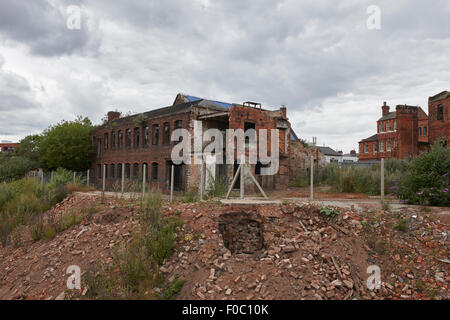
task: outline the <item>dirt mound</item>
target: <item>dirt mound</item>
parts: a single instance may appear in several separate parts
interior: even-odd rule
[[[69,198],[47,212],[48,215],[61,214],[68,209],[84,214],[85,218],[82,223],[58,234],[51,240],[42,240],[35,242],[31,241],[30,237],[18,248],[11,246],[2,249],[0,255],[0,299],[54,299],[66,290],[66,284],[69,276],[66,272],[69,266],[76,265],[80,267],[82,274],[89,268],[97,263],[108,263],[113,257],[112,251],[116,244],[130,240],[136,223],[133,219],[130,210],[120,209],[115,209],[118,205],[115,200],[109,199],[105,205],[101,205],[98,197],[78,195]]]

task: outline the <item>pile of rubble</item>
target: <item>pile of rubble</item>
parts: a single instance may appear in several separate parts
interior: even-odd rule
[[[348,209],[331,208],[334,214],[321,213],[317,205],[300,202],[278,205],[244,206],[224,206],[212,202],[189,204],[164,204],[165,215],[179,217],[185,221],[174,254],[159,270],[169,282],[181,277],[186,280],[178,299],[436,299],[448,299],[449,268],[448,242],[448,216],[439,216],[409,208],[399,212],[358,212]],[[31,242],[19,248],[10,246],[0,251],[0,299],[61,299],[66,291],[67,268],[72,265],[79,265],[83,273],[94,265],[112,263],[114,246],[130,242],[138,224],[134,214],[139,208],[135,202],[108,198],[106,204],[101,205],[98,197],[78,195],[52,209],[49,214],[61,214],[67,210],[84,211],[95,203],[96,213],[78,225],[57,235],[50,241]],[[381,270],[381,288],[373,290],[367,288],[368,266],[377,265]],[[406,217],[409,232],[396,231],[391,221],[401,213]],[[82,282],[81,296],[88,290]],[[162,288],[154,288],[156,293]]]
[[[389,256],[378,257],[367,240],[367,219],[356,212],[343,210],[333,217],[320,213],[318,207],[305,203],[292,203],[280,206],[272,205],[253,207],[224,207],[218,208],[208,204],[200,205],[179,205],[172,209],[182,213],[182,217],[188,221],[185,232],[200,233],[200,239],[194,240],[188,236],[180,245],[177,254],[161,269],[169,278],[183,277],[187,282],[178,298],[184,299],[394,299],[415,299],[413,285],[403,284],[402,291],[396,290],[396,284],[392,280],[394,267]],[[370,290],[366,282],[370,275],[368,267],[379,264],[381,271],[381,288]],[[444,286],[434,298],[445,298],[448,281],[448,268],[441,277],[445,280]],[[430,298],[422,294],[423,299]],[[262,238],[257,237],[262,232]]]
[[[116,200],[110,199],[105,205],[100,205],[98,197],[78,195],[66,199],[46,213],[50,215],[60,215],[69,210],[75,210],[79,213],[84,208],[94,205],[98,206],[98,212],[90,219],[85,218],[82,223],[56,235],[52,240],[42,240],[35,242],[31,240],[29,234],[23,234],[26,243],[17,248],[13,245],[0,249],[0,299],[62,299],[67,289],[66,285],[68,277],[67,268],[73,265],[79,266],[83,275],[91,267],[98,263],[109,263],[112,259],[114,246],[119,243],[129,241],[138,222],[132,218],[132,210],[118,207]],[[83,288],[82,292],[86,293],[86,288]]]

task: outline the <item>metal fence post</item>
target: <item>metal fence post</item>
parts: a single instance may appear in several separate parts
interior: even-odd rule
[[[87,187],[89,187],[90,174],[90,170],[88,168],[87,173]]]
[[[40,181],[43,186],[44,182],[44,173],[43,169],[39,169],[39,173],[38,176],[40,177]]]
[[[170,190],[170,203],[174,202],[173,201],[173,197],[174,181],[174,166],[172,163],[171,169],[171,173]]]
[[[383,205],[384,201],[384,158],[382,158],[381,161],[381,187],[380,194],[381,202]]]
[[[145,193],[146,179],[146,164],[143,164],[143,189],[142,194],[143,198],[145,197]]]
[[[199,164],[200,174],[200,191],[199,189],[200,196],[200,200],[203,200],[204,186],[205,182],[204,175],[204,164],[203,166],[204,160],[202,155],[201,164]]]
[[[123,162],[122,167],[122,176],[121,187],[121,191],[122,195],[124,194],[124,190],[125,176],[125,165]]]
[[[245,191],[244,187],[245,179],[244,175],[245,173],[245,164],[243,163],[241,163],[240,182],[240,199],[244,199],[245,195]]]
[[[314,200],[314,196],[313,192],[314,188],[313,183],[314,185],[314,172],[313,174],[314,168],[314,159],[312,155],[311,157],[310,174],[310,201],[312,202]]]
[[[105,178],[106,174],[106,166],[104,163],[103,167],[102,184],[102,205],[104,202],[105,190],[105,186],[106,180]]]

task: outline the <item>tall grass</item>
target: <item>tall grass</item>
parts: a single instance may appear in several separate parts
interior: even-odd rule
[[[48,224],[41,228],[39,216],[56,204],[60,202],[67,197],[68,191],[72,191],[83,185],[83,181],[78,177],[73,183],[73,174],[69,171],[62,169],[57,169],[52,178],[47,184],[41,184],[36,178],[25,178],[9,182],[0,183],[0,238],[3,246],[7,245],[9,241],[8,237],[12,231],[21,226],[26,225],[30,225],[30,230],[33,239],[38,239],[44,237],[50,237],[54,236],[54,231],[58,231],[59,229]]]
[[[87,272],[85,278],[88,288],[88,297],[106,299],[116,298],[120,299],[141,298],[158,298],[153,289],[156,286],[160,287],[166,285],[167,289],[159,298],[168,298],[180,291],[184,282],[178,278],[171,284],[163,284],[164,280],[160,273],[159,269],[172,254],[176,244],[178,228],[182,226],[183,222],[176,218],[165,218],[161,217],[162,203],[161,193],[152,190],[144,200],[139,214],[140,228],[130,243],[116,248],[112,266],[95,267]]]
[[[371,166],[372,167],[341,167],[336,164],[330,164],[323,169],[319,176],[321,184],[330,186],[332,191],[336,192],[351,193],[363,193],[371,195],[379,195],[381,188],[381,171],[379,163]],[[401,178],[405,173],[407,166],[403,161],[397,160],[387,160],[385,163],[385,193],[394,185],[395,181]]]
[[[307,170],[302,170],[291,180],[289,185],[292,187],[306,187],[310,184]]]

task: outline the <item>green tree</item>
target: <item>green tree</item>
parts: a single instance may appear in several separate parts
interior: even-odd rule
[[[30,160],[34,163],[35,163],[35,168],[39,168],[39,144],[41,140],[41,136],[39,135],[29,135],[20,141],[20,143],[19,147],[17,147],[15,152],[17,156],[22,157],[28,158]]]
[[[441,142],[437,142],[433,146],[430,151],[422,154],[412,160],[405,175],[398,183],[392,187],[394,193],[405,202],[413,204],[440,206],[450,206],[450,149],[443,146]]]
[[[86,170],[90,165],[91,160],[93,153],[93,146],[90,136],[90,132],[92,128],[92,122],[87,118],[78,117],[75,121],[63,121],[54,126],[50,127],[44,131],[40,139],[39,146],[39,159],[44,168],[51,170],[61,167],[69,170],[78,171]]]
[[[20,157],[12,155],[0,155],[0,182],[9,181],[21,178],[27,173],[35,168],[34,162],[25,157]]]

